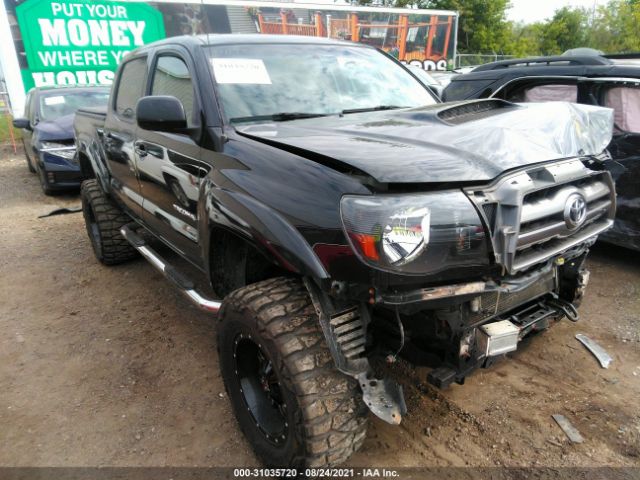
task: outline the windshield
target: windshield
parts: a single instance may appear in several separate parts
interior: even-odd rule
[[[39,120],[44,121],[51,121],[63,116],[69,115],[75,113],[79,108],[92,107],[99,107],[107,105],[109,95],[108,91],[86,91],[82,92],[51,92],[40,97],[40,113]]]
[[[212,69],[226,116],[232,121],[248,121],[273,116],[275,120],[291,120],[297,117],[277,114],[303,114],[298,117],[344,113],[355,110],[415,107],[437,103],[433,96],[412,76],[386,56],[373,49],[346,45],[277,44],[213,46],[208,49]]]

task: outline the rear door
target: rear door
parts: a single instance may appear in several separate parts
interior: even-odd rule
[[[137,125],[135,114],[136,101],[146,93],[148,73],[147,56],[143,55],[126,60],[120,68],[116,87],[110,101],[109,111],[103,131],[98,133],[102,135],[103,146],[111,176],[111,189],[118,201],[131,213],[139,219],[142,215],[142,199],[140,192],[137,167],[138,159],[134,144],[136,139]]]
[[[151,70],[149,95],[170,96],[178,98],[184,107],[190,134],[167,133],[139,129],[135,146],[139,160],[138,165],[144,209],[143,218],[155,233],[197,265],[202,262],[198,244],[198,216],[199,182],[209,169],[201,160],[201,148],[198,142],[202,126],[200,97],[194,75],[195,69],[191,57],[187,51],[177,46],[157,51],[154,57]]]
[[[616,222],[613,229],[603,236],[614,243],[640,249],[640,79],[611,79],[603,78],[583,81],[589,92],[590,103],[614,109],[614,134],[609,150],[615,162],[610,170],[616,182],[617,202]]]

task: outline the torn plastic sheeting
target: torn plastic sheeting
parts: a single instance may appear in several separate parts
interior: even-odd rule
[[[578,156],[600,154],[610,143],[613,132],[613,109],[562,102],[517,104],[522,108],[512,109],[508,115],[496,115],[459,125],[453,145],[462,150],[469,146],[473,146],[471,153],[489,158],[506,157],[524,165],[532,163]]]

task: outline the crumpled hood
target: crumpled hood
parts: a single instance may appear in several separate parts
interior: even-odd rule
[[[75,114],[70,114],[58,118],[52,121],[40,121],[34,128],[34,133],[38,133],[38,138],[45,141],[50,140],[65,140],[74,138],[73,122],[74,120]]]
[[[599,154],[606,148],[612,137],[613,113],[611,109],[560,102],[528,104],[513,104],[499,100],[483,100],[410,109],[354,114],[284,122],[240,125],[235,128],[242,135],[321,161],[327,158],[364,172],[381,183],[477,182],[494,179],[506,170],[534,163],[577,156]]]

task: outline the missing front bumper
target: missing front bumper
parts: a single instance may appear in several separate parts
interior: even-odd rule
[[[431,371],[427,377],[427,382],[439,388],[445,388],[454,382],[462,384],[466,376],[478,368],[491,366],[500,356],[517,350],[519,342],[530,333],[548,329],[553,320],[558,320],[567,315],[568,305],[575,311],[572,305],[560,300],[552,292],[534,303],[508,313],[502,317],[479,326],[472,329],[469,335],[462,338],[468,338],[473,345],[461,346],[461,350],[473,352],[472,357],[458,367],[444,365]]]

